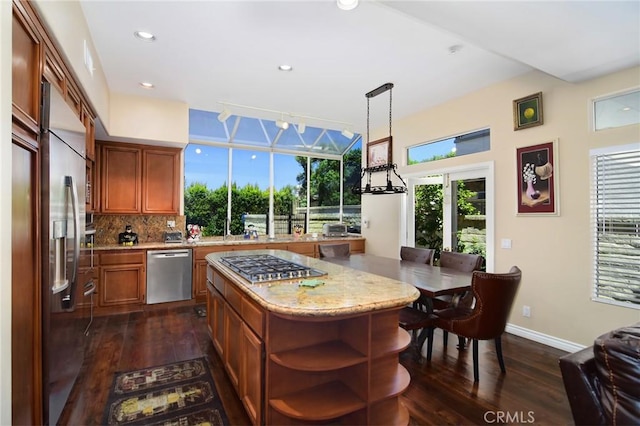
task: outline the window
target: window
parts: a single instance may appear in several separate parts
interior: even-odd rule
[[[337,130],[308,126],[301,133],[299,125],[281,129],[276,126],[275,121],[234,115],[222,122],[217,119],[218,113],[189,109],[190,143],[185,150],[185,212],[187,223],[200,225],[204,236],[241,235],[250,224],[261,235],[290,234],[293,226],[300,225],[308,232],[321,232],[323,222],[341,220],[359,224],[352,232],[359,232],[360,212],[360,198],[350,193],[351,187],[359,178],[361,159],[361,135],[355,134],[350,139]],[[348,211],[343,211],[343,205],[349,205]]]
[[[604,97],[594,100],[593,104],[594,118],[594,126],[595,130],[600,130],[640,123],[640,90],[636,89],[629,92]]]
[[[422,144],[408,148],[407,153],[408,165],[433,161],[446,158],[476,153],[490,150],[490,129],[481,130],[448,138]]]
[[[640,153],[639,144],[595,150],[591,150],[592,178],[591,209],[594,248],[594,300],[640,309]]]

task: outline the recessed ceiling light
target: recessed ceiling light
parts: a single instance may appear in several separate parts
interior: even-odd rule
[[[134,32],[135,37],[145,41],[155,41],[156,39],[156,37],[152,34],[148,32],[142,31],[138,31]]]
[[[358,5],[358,0],[336,0],[337,2],[337,7],[342,10],[351,10],[357,7]]]
[[[291,65],[283,64],[278,67],[279,70],[284,71],[292,71],[293,67]]]
[[[152,83],[146,82],[142,82],[141,81],[140,86],[146,89],[151,89],[155,87]]]

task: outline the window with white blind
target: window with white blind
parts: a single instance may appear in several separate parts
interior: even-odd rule
[[[594,300],[640,309],[640,143],[625,146],[597,149],[590,151],[592,174],[591,210],[594,249]]]

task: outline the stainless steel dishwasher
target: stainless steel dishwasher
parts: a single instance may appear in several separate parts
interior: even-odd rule
[[[147,260],[146,303],[151,304],[191,299],[192,291],[192,249],[173,249],[169,250],[147,250]]]

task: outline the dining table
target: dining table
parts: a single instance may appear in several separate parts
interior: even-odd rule
[[[379,256],[366,254],[352,254],[347,257],[326,257],[321,260],[347,267],[411,284],[419,290],[422,296],[419,300],[423,303],[428,312],[433,311],[433,298],[445,295],[460,295],[471,289],[472,272],[464,272],[453,269],[398,259]]]

